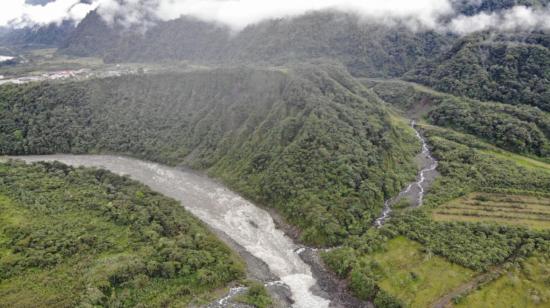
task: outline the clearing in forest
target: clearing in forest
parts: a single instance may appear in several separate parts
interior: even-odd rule
[[[432,215],[435,220],[442,221],[474,221],[493,222],[514,225],[519,225],[535,229],[545,229],[550,228],[550,198],[546,197],[523,195],[516,195],[493,193],[473,193],[451,201],[439,207],[433,211]]]
[[[370,256],[379,266],[382,271],[378,284],[383,290],[398,298],[410,307],[426,307],[436,299],[446,294],[460,285],[470,280],[475,276],[475,272],[471,270],[449,262],[443,258],[434,255],[428,252],[424,252],[420,244],[402,237],[398,237],[391,240],[387,243],[384,251],[376,253]]]
[[[467,295],[458,300],[455,306],[460,307],[485,307],[489,308],[498,307],[549,307],[550,303],[550,289],[548,286],[550,279],[550,260],[548,256],[538,255],[531,257],[521,264],[516,266],[508,272],[497,279]]]

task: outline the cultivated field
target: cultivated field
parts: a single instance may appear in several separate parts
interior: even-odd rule
[[[550,228],[550,198],[524,195],[516,195],[492,193],[473,193],[466,196],[451,201],[434,210],[432,215],[435,220],[444,221],[483,221],[525,226],[534,229],[545,229]]]
[[[457,287],[469,281],[475,276],[475,272],[458,265],[451,263],[440,257],[422,251],[422,245],[401,236],[391,240],[386,244],[385,251],[373,254],[371,258],[379,264],[383,272],[379,281],[379,286],[386,291],[400,299],[409,307],[427,307],[437,299],[453,290]]]
[[[507,307],[550,307],[550,290],[549,286],[550,278],[550,260],[547,256],[539,255],[528,258],[527,261],[509,271],[497,279],[459,300],[456,306],[461,307],[484,307],[488,308]]]

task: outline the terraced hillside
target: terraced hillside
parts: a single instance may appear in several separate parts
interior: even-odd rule
[[[439,207],[433,211],[433,216],[435,220],[444,221],[482,221],[524,226],[536,229],[550,229],[550,198],[524,195],[499,194],[481,193],[473,193],[466,196],[451,201]]]
[[[377,80],[369,79],[362,82],[398,113],[417,118],[420,122],[417,126],[425,137],[433,155],[438,161],[439,176],[426,194],[423,206],[416,210],[396,208],[391,218],[383,228],[369,231],[357,238],[351,238],[341,247],[325,253],[322,258],[336,273],[350,281],[350,288],[357,297],[374,299],[375,304],[394,307],[452,306],[455,302],[474,306],[493,306],[504,303],[495,294],[504,287],[505,277],[513,276],[522,291],[511,293],[507,301],[527,306],[548,305],[548,298],[542,290],[539,279],[520,272],[527,259],[535,255],[548,256],[550,249],[550,234],[548,230],[550,173],[546,162],[548,155],[541,152],[538,156],[524,152],[517,147],[511,147],[512,153],[502,148],[508,148],[503,142],[509,135],[497,133],[499,123],[514,129],[524,125],[535,132],[545,130],[548,113],[528,107],[512,107],[496,103],[476,101],[452,96],[421,86],[397,80]],[[471,129],[459,124],[459,114],[467,114],[477,129]],[[546,275],[543,261],[530,264],[532,271]],[[514,125],[506,117],[511,117],[524,124]],[[438,275],[425,275],[425,267],[432,268],[426,272]],[[525,294],[537,294],[530,298]],[[485,121],[493,116],[494,121]]]

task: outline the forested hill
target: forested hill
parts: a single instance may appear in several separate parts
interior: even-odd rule
[[[130,307],[141,305],[150,307],[199,305],[213,299],[212,292],[244,277],[244,266],[235,254],[215,237],[205,226],[192,216],[177,202],[152,191],[144,185],[100,169],[73,168],[59,163],[40,163],[29,165],[19,162],[0,162],[0,307]]]
[[[90,13],[64,43],[59,52],[79,56],[98,56],[109,62],[142,62],[187,61],[214,64],[225,63],[266,63],[279,65],[317,58],[337,60],[344,64],[353,75],[372,77],[402,77],[431,86],[441,91],[482,100],[491,100],[511,104],[529,104],[549,111],[550,97],[550,55],[549,49],[550,36],[547,32],[534,30],[500,32],[495,30],[463,36],[441,29],[430,29],[422,28],[413,30],[404,23],[385,24],[375,20],[368,20],[353,14],[328,11],[319,11],[292,18],[273,19],[253,24],[236,33],[226,26],[202,21],[188,17],[167,21],[154,21],[152,26],[145,31],[132,31],[119,25],[110,26],[95,12]],[[542,9],[548,6],[548,1],[530,0],[508,0],[460,1],[452,1],[454,13],[442,19],[449,19],[461,15],[468,16],[479,14],[499,14],[518,5]]]
[[[165,22],[158,22],[144,34],[129,31],[117,26],[109,27],[97,13],[91,12],[80,24],[62,48],[61,52],[76,55],[98,55],[110,62],[152,62],[170,60],[187,60],[192,61],[234,63],[266,62],[278,64],[315,58],[329,58],[341,61],[355,74],[377,76],[398,76],[409,70],[421,59],[434,57],[446,43],[449,38],[431,31],[417,33],[404,26],[389,27],[378,23],[369,23],[355,15],[333,12],[315,12],[290,19],[269,20],[249,26],[236,34],[226,27],[185,17]]]
[[[0,45],[6,46],[12,46],[21,48],[52,47],[56,47],[62,45],[76,28],[76,25],[72,22],[66,21],[60,24],[52,24],[44,26],[31,26],[18,29],[12,29],[4,33],[0,33]]]
[[[17,85],[0,86],[0,141],[0,154],[24,154],[116,152],[171,164],[183,163],[199,169],[206,169],[246,196],[260,203],[276,207],[294,223],[302,228],[304,241],[321,245],[334,245],[349,235],[363,233],[379,213],[384,200],[397,193],[404,184],[413,179],[416,172],[412,159],[420,146],[409,126],[391,118],[382,105],[341,67],[328,65],[304,66],[271,69],[235,68],[152,75],[139,75],[65,83]]]
[[[405,78],[431,86],[438,90],[477,99],[498,101],[510,104],[526,104],[538,107],[543,110],[550,112],[550,35],[542,32],[536,32],[525,34],[503,34],[497,35],[488,32],[473,34],[461,39],[453,45],[451,49],[433,60],[425,62],[406,74]]]

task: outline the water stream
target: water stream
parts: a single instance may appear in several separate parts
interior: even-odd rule
[[[264,262],[268,266],[271,273],[277,276],[290,290],[294,306],[300,308],[320,308],[329,306],[330,301],[313,293],[311,289],[318,284],[310,267],[305,263],[296,252],[299,247],[276,226],[270,214],[264,210],[257,207],[217,182],[203,175],[158,164],[123,157],[99,155],[48,155],[44,156],[34,156],[16,157],[28,162],[43,161],[57,161],[74,166],[100,167],[121,175],[127,175],[134,179],[147,185],[156,191],[182,202],[185,208],[218,232],[222,232],[251,254]],[[222,306],[228,300],[224,297],[221,301]],[[240,290],[232,290],[234,294]]]
[[[103,155],[43,155],[15,157],[28,162],[45,161],[59,161],[68,165],[104,168],[120,175],[127,175],[158,192],[182,202],[185,208],[225,237],[236,243],[250,254],[267,265],[269,272],[281,280],[266,281],[266,285],[283,285],[289,288],[293,302],[293,307],[302,308],[318,308],[329,307],[331,301],[312,292],[312,288],[319,286],[313,274],[310,266],[303,261],[300,255],[305,249],[297,245],[276,226],[270,214],[254,205],[214,180],[198,173],[126,157]],[[415,182],[411,183],[395,197],[385,201],[382,215],[374,222],[377,227],[382,226],[391,214],[392,206],[404,198],[408,199],[412,206],[422,206],[425,191],[437,174],[437,161],[432,157],[425,139],[416,128],[413,120],[411,124],[422,144],[422,151],[417,157],[421,169]],[[225,307],[231,297],[244,291],[242,287],[230,289],[229,295],[217,301],[215,307]]]
[[[432,183],[437,174],[437,170],[438,162],[431,154],[426,140],[420,133],[416,127],[416,122],[411,120],[411,126],[415,131],[416,136],[421,142],[422,146],[422,150],[416,158],[421,168],[415,182],[411,183],[396,196],[385,201],[381,216],[375,221],[375,226],[379,227],[383,225],[387,220],[389,218],[392,211],[392,206],[406,198],[413,207],[417,207],[423,205],[424,195],[426,190]]]

